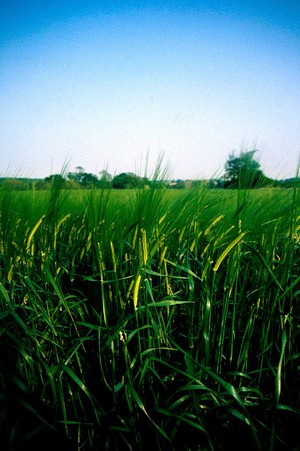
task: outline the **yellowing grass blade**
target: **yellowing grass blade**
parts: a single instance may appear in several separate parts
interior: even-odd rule
[[[135,311],[137,309],[138,301],[138,297],[139,289],[142,277],[140,273],[137,277],[137,278],[134,285],[133,296],[133,303]]]
[[[243,232],[232,242],[229,244],[220,256],[217,261],[213,269],[215,271],[217,271],[219,268],[222,262],[231,250],[242,240],[246,233],[247,232]]]
[[[32,230],[29,236],[27,241],[27,245],[26,247],[27,251],[29,250],[32,239],[35,233],[41,224],[44,219],[46,215],[43,215],[35,225]]]

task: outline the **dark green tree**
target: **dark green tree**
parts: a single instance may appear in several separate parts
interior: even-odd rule
[[[73,182],[73,187],[74,189],[77,183],[79,187],[87,189],[97,188],[100,186],[100,182],[97,176],[91,173],[85,173],[83,167],[79,166],[77,167],[76,168],[76,172],[70,172],[67,174],[67,178],[69,182]]]
[[[112,187],[115,189],[125,189],[140,188],[144,187],[146,183],[145,179],[138,176],[132,173],[121,173],[114,177],[112,181]]]
[[[90,189],[93,188],[97,188],[99,184],[99,180],[96,175],[95,175],[91,173],[87,173],[83,172],[81,178],[81,182],[82,187]]]
[[[58,189],[63,188],[64,188],[65,184],[65,180],[63,176],[60,174],[52,174],[44,179],[45,185],[45,187],[54,187]]]
[[[225,165],[225,181],[224,186],[227,188],[252,188],[260,186],[266,186],[268,179],[264,175],[260,167],[260,163],[253,157],[258,150],[253,150],[245,152],[241,152],[239,156],[235,156],[234,153],[230,154],[228,159]]]

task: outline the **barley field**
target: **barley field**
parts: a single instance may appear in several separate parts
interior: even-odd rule
[[[178,191],[161,188],[133,190],[64,191],[53,185],[50,191],[17,192],[12,190],[0,191],[0,390],[1,450],[53,450],[59,444],[67,450],[242,450],[298,450],[300,395],[299,385],[300,373],[300,214],[299,189],[209,190],[205,188]]]

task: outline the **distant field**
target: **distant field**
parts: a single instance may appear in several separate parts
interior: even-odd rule
[[[267,188],[254,190],[232,190],[204,189],[192,190],[158,190],[160,207],[165,207],[167,211],[173,208],[174,204],[179,203],[178,208],[182,200],[194,206],[194,215],[201,214],[204,220],[212,219],[215,214],[222,214],[229,220],[238,213],[246,220],[250,227],[252,222],[255,227],[259,222],[263,223],[271,219],[283,219],[290,209],[295,207],[294,189]],[[82,212],[83,208],[91,208],[91,203],[109,199],[105,206],[110,215],[113,209],[116,215],[123,208],[128,211],[128,206],[137,204],[142,196],[147,197],[155,197],[145,193],[144,189],[140,191],[132,190],[98,190],[94,191],[84,190],[74,191],[60,191],[57,201],[60,207],[60,214],[68,213],[75,214]],[[10,204],[22,213],[29,206],[26,220],[36,220],[41,215],[46,213],[53,191],[34,191],[32,192],[11,192],[7,193]],[[236,211],[240,208],[240,212]]]
[[[299,392],[300,362],[299,336],[300,324],[300,214],[299,189],[217,190],[167,190],[163,189],[83,191],[62,191],[54,187],[49,191],[0,191],[0,331],[1,435],[4,449],[53,449],[58,440],[71,450],[126,449],[220,450],[225,449],[293,449],[298,443],[300,397]]]

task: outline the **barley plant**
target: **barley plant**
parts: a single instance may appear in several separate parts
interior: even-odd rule
[[[167,190],[157,182],[156,188],[124,191],[105,190],[66,192],[56,185],[46,192],[1,190],[0,195],[0,390],[1,450],[53,450],[58,443],[67,450],[221,450],[287,450],[298,449],[300,353],[300,284],[299,199],[297,189],[217,190],[199,189],[176,191]]]

